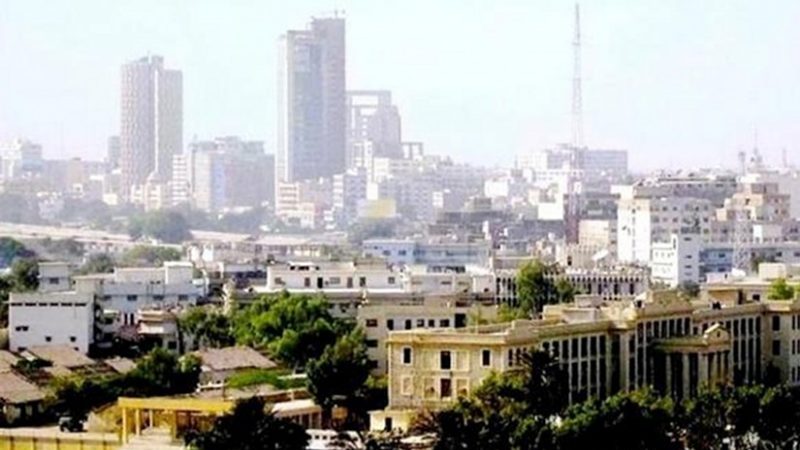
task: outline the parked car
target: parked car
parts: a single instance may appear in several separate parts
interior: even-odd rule
[[[69,416],[63,416],[59,418],[58,425],[60,431],[65,432],[84,432],[84,421],[81,419]]]

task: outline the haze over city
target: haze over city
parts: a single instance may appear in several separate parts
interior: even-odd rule
[[[267,152],[276,152],[276,38],[289,27],[302,28],[311,16],[341,9],[347,19],[347,89],[390,89],[402,115],[404,138],[426,142],[426,151],[451,156],[457,161],[509,166],[517,153],[569,141],[572,57],[572,3],[567,1],[411,1],[397,2],[345,1],[262,2],[160,1],[119,2],[34,0],[0,2],[0,142],[20,136],[40,142],[47,157],[83,156],[97,159],[106,153],[106,139],[119,131],[119,65],[149,53],[163,55],[168,65],[184,72],[184,143],[227,133],[264,141]],[[800,92],[796,88],[800,65],[789,46],[800,39],[800,4],[792,1],[760,2],[732,1],[696,2],[602,1],[583,5],[583,97],[586,143],[597,148],[627,148],[633,170],[720,165],[734,168],[736,151],[752,148],[756,129],[764,158],[778,163],[783,148],[795,164],[800,131],[795,125],[800,111]]]

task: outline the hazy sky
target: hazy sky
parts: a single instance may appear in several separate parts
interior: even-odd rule
[[[402,114],[405,139],[424,141],[428,152],[448,154],[461,161],[509,165],[517,152],[568,140],[572,61],[573,2],[549,0],[413,0],[391,1],[365,0],[0,0],[0,140],[23,136],[44,144],[46,156],[103,156],[107,135],[117,134],[119,119],[119,66],[124,62],[149,53],[164,55],[168,67],[184,70],[185,141],[225,134],[265,140],[269,152],[275,149],[276,37],[287,28],[304,28],[310,16],[337,9],[347,11],[348,87],[357,89],[390,88]],[[778,163],[782,147],[787,149],[791,162],[800,163],[800,51],[800,2],[793,0],[760,2],[739,0],[593,0],[582,3],[584,46],[584,97],[586,142],[592,146],[628,148],[635,168],[735,165],[735,151],[751,147],[756,127],[764,156]]]

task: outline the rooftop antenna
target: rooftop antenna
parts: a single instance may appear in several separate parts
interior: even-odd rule
[[[581,42],[580,19],[580,13],[579,4],[575,3],[575,24],[573,46],[573,81],[572,104],[572,146],[577,148],[583,146],[583,128],[582,105],[582,88],[581,65]]]
[[[763,167],[763,159],[759,149],[759,135],[757,127],[754,131],[754,145],[752,151],[752,158],[753,168],[756,170],[761,170]]]
[[[582,105],[580,52],[581,42],[579,4],[575,3],[575,25],[573,45],[574,58],[572,113],[572,143],[569,153],[570,163],[566,181],[567,201],[565,215],[565,242],[570,243],[577,243],[579,239],[579,212],[576,182],[577,172],[579,163],[578,158],[578,153],[583,146]]]

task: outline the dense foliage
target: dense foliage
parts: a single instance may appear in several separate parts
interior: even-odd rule
[[[56,414],[62,414],[80,418],[86,416],[93,408],[115,401],[119,396],[136,397],[163,396],[190,393],[196,389],[200,371],[200,362],[195,356],[186,356],[179,358],[175,354],[157,347],[138,361],[135,368],[126,374],[119,374],[97,378],[77,377],[60,378],[55,380],[53,386],[53,397],[51,401],[51,410]]]
[[[192,308],[179,318],[179,326],[181,331],[188,340],[192,342],[195,349],[210,348],[222,348],[235,344],[235,338],[232,331],[232,325],[229,317],[217,311],[201,307]]]
[[[529,316],[541,312],[545,305],[569,302],[573,301],[576,294],[575,288],[565,279],[554,280],[547,276],[556,269],[537,260],[527,264],[520,269],[516,279],[517,291],[519,302],[517,310],[524,316]]]
[[[164,210],[159,210],[131,218],[128,229],[128,233],[132,238],[137,239],[142,237],[155,239],[162,242],[178,244],[191,239],[192,235],[186,218],[180,213],[176,211]]]
[[[796,289],[793,285],[788,284],[785,278],[776,278],[770,285],[768,292],[768,298],[772,300],[791,300],[795,298],[796,294]]]
[[[309,438],[303,427],[287,419],[278,418],[267,412],[265,402],[255,397],[238,402],[232,412],[216,419],[211,429],[207,431],[197,431],[188,433],[185,438],[185,442],[188,447],[195,450],[218,450],[222,449],[253,450],[303,450],[307,448]]]
[[[322,297],[305,295],[295,295],[285,292],[278,294],[261,297],[252,304],[234,314],[233,321],[234,334],[238,343],[268,349],[272,355],[290,367],[300,369],[304,368],[309,361],[319,358],[328,346],[333,345],[340,336],[348,332],[350,328],[347,324],[332,317],[329,309],[329,305]]]
[[[38,286],[39,282],[38,277],[38,263],[33,259],[22,259],[18,258],[13,261],[9,273],[0,277],[0,328],[8,326],[8,301],[11,292],[23,292],[35,290]]]
[[[563,378],[554,362],[545,353],[535,352],[525,358],[523,371],[491,376],[469,397],[459,399],[452,407],[423,418],[416,426],[417,431],[434,433],[436,437],[435,450],[476,450],[485,448],[576,450],[590,448],[626,450],[630,449],[677,450],[687,448],[698,450],[725,449],[730,442],[738,449],[774,448],[781,449],[795,448],[800,440],[800,396],[785,387],[751,386],[702,391],[695,397],[679,403],[648,390],[616,394],[602,401],[594,399],[567,407]]]
[[[369,376],[370,366],[363,332],[358,328],[341,337],[332,345],[325,348],[321,356],[307,364],[308,389],[317,403],[328,413],[335,406],[344,407],[354,413],[353,418],[367,413],[360,408],[368,394],[366,383]]]

